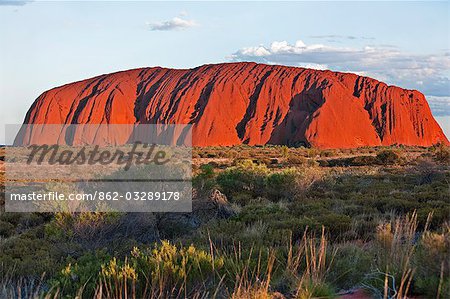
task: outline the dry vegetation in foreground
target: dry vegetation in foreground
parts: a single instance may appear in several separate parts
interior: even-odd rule
[[[90,213],[29,214],[0,213],[0,267],[1,273],[0,298],[311,298],[333,298],[362,288],[370,298],[448,298],[450,294],[450,196],[449,148],[441,145],[430,148],[409,147],[367,148],[347,150],[323,150],[274,146],[259,147],[203,148],[194,150],[194,186],[196,193],[193,214],[144,214]]]

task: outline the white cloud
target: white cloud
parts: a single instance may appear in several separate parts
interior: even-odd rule
[[[15,0],[0,0],[0,6],[22,6],[31,2],[32,2],[31,0],[27,1]]]
[[[434,115],[441,116],[449,116],[450,114],[450,97],[444,97],[428,96],[427,99],[431,109]]]
[[[159,22],[148,22],[146,23],[152,31],[163,31],[180,30],[185,29],[196,26],[198,24],[193,20],[184,19],[180,17],[175,17],[171,19],[171,20]]]
[[[359,39],[364,40],[372,40],[376,39],[372,37],[361,36],[343,35],[313,35],[309,37],[311,38],[318,39],[326,39],[329,41],[335,41],[340,39],[355,40]]]
[[[391,46],[382,46],[368,45],[362,48],[346,47],[338,47],[321,44],[314,44],[308,45],[300,40],[293,44],[283,41],[273,41],[270,46],[249,47],[238,50],[229,57],[231,61],[252,61],[273,64],[289,65],[322,69],[326,68],[337,71],[351,72],[375,78],[379,80],[406,88],[419,90],[428,96],[441,97],[450,97],[450,53],[445,52],[426,55],[410,54]],[[450,115],[447,107],[446,115]]]
[[[268,50],[262,46],[258,46],[260,47],[256,47],[244,48],[242,50],[242,54],[245,55],[252,55],[258,57],[266,56],[271,54],[269,50]]]
[[[308,68],[310,69],[325,70],[329,69],[328,65],[324,64],[310,63],[302,63],[298,64],[299,67]]]

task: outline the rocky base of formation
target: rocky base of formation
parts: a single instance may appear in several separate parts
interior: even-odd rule
[[[26,115],[24,123],[29,124],[134,124],[138,123],[175,124],[193,124],[193,145],[206,146],[246,144],[252,145],[275,144],[314,146],[320,148],[345,148],[399,144],[427,146],[441,142],[448,144],[448,140],[432,115],[424,95],[417,91],[391,86],[373,79],[352,74],[273,65],[265,65],[253,63],[228,63],[202,66],[192,69],[143,68],[108,74],[58,87],[45,92],[36,100]],[[34,143],[41,136],[29,131],[20,142],[24,144]],[[111,136],[100,136],[106,142],[116,143],[125,142]]]

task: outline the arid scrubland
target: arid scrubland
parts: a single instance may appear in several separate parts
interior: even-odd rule
[[[14,298],[203,298],[333,298],[356,289],[361,289],[374,298],[448,298],[450,294],[450,196],[449,148],[441,145],[429,148],[411,147],[368,148],[341,150],[323,150],[277,146],[253,147],[248,146],[196,148],[193,152],[194,190],[193,213],[185,213],[0,213],[0,268],[1,272],[0,297]]]

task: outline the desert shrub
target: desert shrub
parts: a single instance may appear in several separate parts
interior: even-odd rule
[[[377,213],[369,210],[369,212],[365,215],[363,211],[360,215],[356,215],[352,217],[352,225],[351,229],[346,237],[351,238],[355,238],[364,240],[368,240],[372,239],[377,226],[377,221],[375,220],[373,215]]]
[[[297,202],[293,202],[289,207],[289,211],[294,215],[298,217],[305,216],[321,216],[330,212],[330,210],[332,207],[332,202],[328,201],[329,200],[316,198],[310,197],[312,198],[302,199]]]
[[[208,164],[204,164],[200,166],[200,172],[195,176],[194,177],[192,181],[193,187],[200,191],[205,190],[210,190],[215,184],[214,176],[215,176],[214,172],[214,168],[212,165]]]
[[[13,225],[15,231],[18,233],[25,231],[31,228],[36,227],[51,220],[53,214],[47,213],[2,213],[0,216],[0,224],[0,231],[3,225],[10,228],[9,224]]]
[[[109,226],[119,218],[119,214],[110,212],[87,212],[77,213],[59,212],[56,213],[53,221],[45,226],[46,235],[49,239],[58,241],[58,240],[74,238],[87,239],[95,239],[99,237],[98,234],[101,229]]]
[[[450,164],[450,148],[444,144],[442,143],[440,143],[434,147],[434,159],[439,162],[448,164],[449,162]]]
[[[6,222],[13,224],[15,226],[17,226],[19,224],[24,213],[6,213],[2,212],[1,214],[0,212],[0,220]]]
[[[272,164],[272,159],[265,157],[260,157],[252,159],[252,161],[254,164],[265,165],[267,166]]]
[[[353,243],[344,243],[337,246],[337,251],[330,270],[329,279],[331,281],[340,289],[350,289],[361,284],[365,274],[370,272],[371,269],[372,257],[366,248],[363,248]]]
[[[277,158],[273,158],[271,159],[270,160],[270,165],[276,165],[280,163],[280,160]]]
[[[427,223],[429,213],[433,214],[432,220],[428,222],[430,229],[436,230],[440,230],[443,225],[445,226],[449,219],[450,211],[450,207],[443,202],[437,201],[432,201],[434,202],[429,202],[425,205],[417,210],[417,215],[420,229]]]
[[[45,239],[52,242],[54,248],[64,255],[81,256],[84,250],[94,250],[106,249],[110,252],[116,252],[122,254],[129,251],[138,242],[151,241],[155,240],[154,234],[159,232],[155,228],[154,217],[145,213],[130,213],[126,214],[85,212],[87,213],[57,213],[54,220],[44,226]]]
[[[319,157],[329,157],[336,156],[337,154],[335,150],[322,150],[319,155],[321,156]]]
[[[266,181],[266,176],[269,172],[267,166],[262,164],[256,164],[250,160],[244,160],[236,165],[225,170],[218,175],[216,180],[219,185],[228,198],[233,199],[233,196],[238,193],[247,193],[252,196],[259,196],[263,194],[264,188]]]
[[[201,234],[206,237],[201,240],[197,240],[197,244],[202,244],[207,248],[209,239],[218,245],[221,249],[234,250],[235,245],[239,243],[242,245],[241,250],[246,250],[260,248],[268,248],[277,245],[286,243],[290,235],[290,230],[286,229],[280,229],[274,228],[275,224],[264,221],[257,221],[247,224],[237,221],[222,221],[217,222],[216,224],[209,224],[208,227],[201,230]]]
[[[288,158],[290,153],[290,151],[288,147],[284,145],[280,147],[279,148],[280,156],[284,158]]]
[[[313,167],[319,166],[319,163],[312,158],[304,158],[306,157],[299,155],[298,153],[296,154],[291,154],[287,157],[285,161],[286,161],[287,165],[292,166],[292,165],[296,166]]]
[[[413,261],[416,271],[414,287],[414,292],[425,295],[430,298],[446,298],[450,297],[450,262],[448,258],[450,255],[450,228],[448,224],[444,224],[440,231],[441,232],[425,232],[421,238],[415,255]]]
[[[83,295],[88,298],[92,298],[94,294],[94,290],[98,280],[102,265],[112,258],[104,251],[97,251],[93,253],[89,252],[76,259],[69,257],[67,259],[64,267],[50,280],[50,284],[53,290],[57,290],[67,298],[75,298],[82,288]]]
[[[308,159],[302,156],[297,155],[293,154],[291,154],[287,156],[286,161],[288,164],[289,165],[296,165],[300,166],[307,165],[308,161]]]
[[[401,155],[399,151],[390,149],[386,149],[377,153],[376,157],[379,162],[380,163],[384,165],[391,165],[400,164],[403,160]]]
[[[328,160],[318,160],[320,161],[316,161],[318,162],[318,166],[323,167],[329,167],[331,166]]]
[[[338,158],[334,159],[322,160],[319,161],[319,165],[323,167],[333,167],[346,166],[350,166],[350,159],[348,158]]]
[[[235,150],[231,149],[232,150],[227,150],[224,155],[225,158],[231,158],[233,159],[239,156],[239,152]]]
[[[213,221],[209,222],[205,225],[199,228],[197,234],[190,235],[189,242],[194,243],[199,245],[208,246],[209,242],[211,241],[216,244],[220,244],[221,247],[224,248],[231,244],[236,240],[237,240],[241,232],[245,230],[246,226],[245,224],[239,221],[232,219],[225,220],[221,219],[222,220]]]
[[[276,229],[278,231],[287,231],[291,232],[292,238],[294,240],[300,240],[306,231],[316,232],[320,230],[321,226],[320,222],[313,218],[307,217],[296,218],[291,216],[285,219],[275,220],[270,224],[272,228]]]
[[[417,214],[414,212],[405,216],[397,217],[388,222],[380,224],[377,229],[374,249],[376,258],[374,262],[374,270],[366,275],[366,280],[364,283],[370,290],[379,296],[386,293],[389,297],[394,296],[401,298],[406,297],[410,292],[411,284],[413,281],[415,269],[412,263],[416,248],[417,225]]]
[[[0,237],[8,237],[14,234],[14,229],[15,229],[14,225],[8,222],[0,220]]]
[[[379,162],[378,158],[373,156],[356,156],[354,157],[344,158],[340,158],[325,160],[320,161],[320,165],[330,167],[337,167],[342,166],[340,167],[355,166],[368,166],[376,164],[380,163]]]
[[[224,263],[223,258],[219,257],[214,257],[205,251],[196,249],[193,245],[186,247],[177,247],[164,240],[160,245],[156,245],[151,249],[140,250],[136,247],[132,252],[128,259],[122,260],[118,260],[114,258],[102,266],[101,275],[103,288],[113,294],[117,292],[135,294],[140,298],[150,294],[164,297],[179,294],[185,294],[188,296],[196,291],[200,288],[207,288],[208,282],[214,278],[215,271],[220,270]]]
[[[244,206],[252,202],[254,198],[254,196],[250,193],[244,192],[246,193],[235,193],[232,198],[232,202],[240,206]]]
[[[307,149],[306,150],[306,156],[312,158],[314,158],[318,156],[319,154],[320,156],[320,151],[318,149],[314,148],[309,148]]]
[[[389,295],[395,294],[402,299],[410,293],[424,295],[430,298],[446,298],[449,294],[449,263],[448,259],[450,239],[449,228],[445,225],[441,232],[429,232],[426,224],[423,232],[417,231],[418,223],[416,212],[408,215],[399,217],[378,227],[375,246],[372,253],[376,258],[373,270],[366,275],[365,286],[379,295],[385,293]],[[428,224],[431,217],[429,214]]]
[[[386,213],[390,211],[394,211],[402,213],[406,213],[411,212],[418,208],[418,204],[414,202],[400,198],[393,198],[389,199],[380,199],[380,204],[382,204],[381,208],[380,206],[380,210],[384,213]]]
[[[318,219],[323,226],[329,231],[331,235],[335,237],[335,238],[340,236],[351,229],[351,220],[350,216],[333,213],[326,213],[328,214],[324,214]]]
[[[43,232],[39,229],[33,229],[33,230],[15,237],[7,239],[1,242],[0,247],[0,265],[2,273],[10,272],[15,277],[39,277],[44,273],[51,276],[57,268],[62,254],[55,248],[51,242],[42,238]]]
[[[160,244],[156,244],[151,248],[140,249],[135,247],[130,254],[124,258],[110,257],[102,251],[95,254],[87,254],[75,261],[69,263],[62,269],[57,277],[51,282],[63,298],[73,298],[77,296],[89,298],[100,298],[100,294],[109,294],[108,297],[121,298],[178,298],[182,296],[189,296],[195,294],[201,289],[205,290],[211,286],[210,282],[214,281],[216,273],[225,265],[222,257],[214,257],[210,254],[193,246],[179,247],[171,244],[166,240]]]
[[[358,156],[351,158],[351,163],[350,161],[351,166],[368,166],[373,165],[377,163],[378,158],[373,156]]]
[[[226,297],[239,299],[256,298],[266,299],[273,298],[270,290],[271,280],[273,275],[274,265],[276,261],[276,257],[274,251],[270,249],[262,251],[254,251],[250,250],[250,253],[239,251],[235,248],[237,254],[225,256],[224,272],[227,273],[225,283],[230,291],[225,290]]]
[[[297,181],[300,176],[299,172],[295,169],[291,168],[292,169],[285,169],[281,171],[272,173],[267,176],[267,193],[268,197],[272,200],[277,201],[284,198],[289,200],[293,198],[298,190],[298,186]]]
[[[217,158],[218,156],[218,154],[214,152],[209,152],[207,153],[206,154],[206,158]]]
[[[288,216],[287,212],[288,212],[286,208],[281,205],[274,203],[269,203],[267,204],[250,204],[243,207],[240,213],[236,217],[236,219],[247,224],[259,221],[266,221],[272,219],[286,218]]]
[[[316,234],[305,231],[303,236],[296,246],[290,246],[287,261],[286,271],[297,277],[298,281],[295,293],[295,298],[329,297],[333,298],[335,293],[333,289],[326,280],[330,272],[336,251],[329,248],[328,240],[325,234],[325,230],[322,226],[321,236],[316,238]]]

